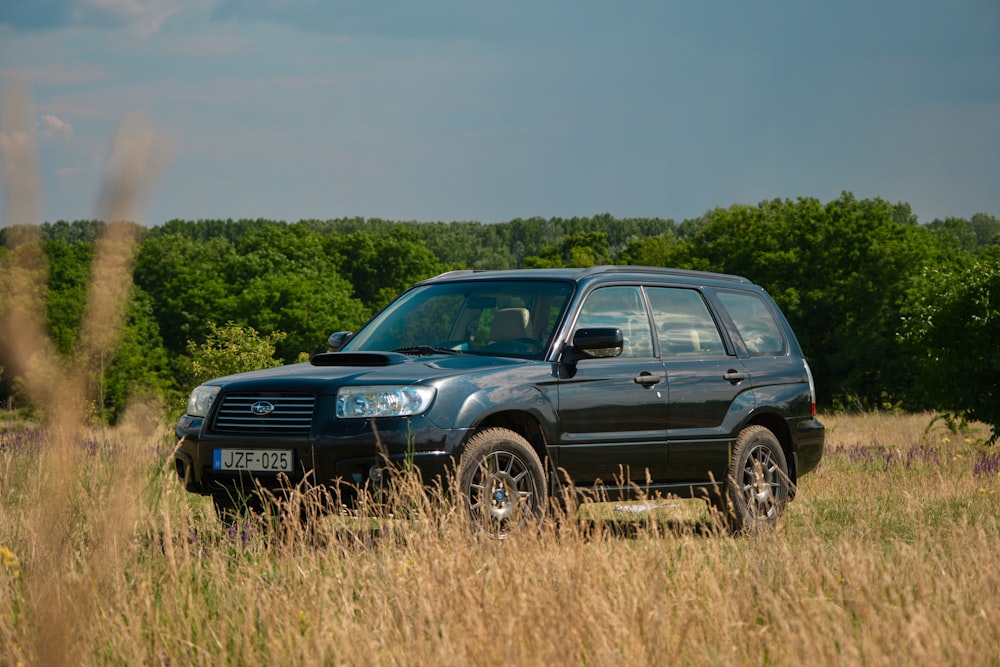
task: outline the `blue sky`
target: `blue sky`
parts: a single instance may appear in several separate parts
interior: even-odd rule
[[[399,220],[495,222],[533,216],[696,217],[712,208],[779,198],[835,199],[842,191],[910,203],[921,222],[982,212],[1000,216],[1000,2],[989,0],[914,3],[901,0],[842,0],[830,4],[793,0],[605,1],[335,0],[0,0],[0,80],[30,83],[45,221],[92,218],[115,129],[127,114],[138,113],[157,136],[171,158],[137,219],[154,226],[173,218],[265,218],[290,221],[358,216]]]

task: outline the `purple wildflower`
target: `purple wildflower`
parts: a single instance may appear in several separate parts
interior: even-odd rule
[[[1000,474],[1000,455],[994,452],[982,452],[974,465],[973,472],[975,476],[984,475],[996,475]]]

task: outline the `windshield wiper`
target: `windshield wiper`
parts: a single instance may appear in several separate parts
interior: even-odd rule
[[[420,356],[438,354],[449,354],[454,355],[463,354],[462,351],[449,348],[423,345],[407,347],[392,350],[396,352],[404,354]]]

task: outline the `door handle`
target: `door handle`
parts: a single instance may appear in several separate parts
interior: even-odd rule
[[[746,373],[739,371],[735,369],[729,369],[723,376],[726,380],[735,385],[741,382],[747,378]]]
[[[663,375],[654,374],[644,371],[637,376],[633,378],[634,382],[648,388],[663,381]]]

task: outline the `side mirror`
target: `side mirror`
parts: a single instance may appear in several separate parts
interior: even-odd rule
[[[353,332],[345,331],[339,331],[331,334],[328,339],[328,352],[337,352],[348,342],[353,338]]]
[[[577,330],[574,334],[571,348],[568,352],[569,357],[568,361],[571,363],[583,358],[607,358],[619,356],[623,352],[624,338],[620,328],[586,328]]]

